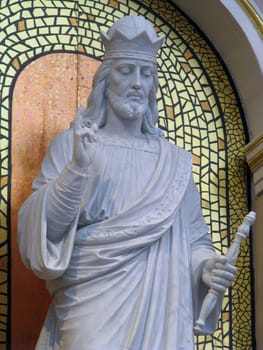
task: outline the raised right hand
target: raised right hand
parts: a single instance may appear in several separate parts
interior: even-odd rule
[[[92,124],[91,127],[86,127],[83,121],[85,113],[85,109],[81,106],[78,110],[74,122],[74,126],[73,149],[73,160],[72,158],[73,167],[76,167],[81,170],[85,171],[93,161],[95,157],[96,149],[96,133],[98,129],[96,122]]]

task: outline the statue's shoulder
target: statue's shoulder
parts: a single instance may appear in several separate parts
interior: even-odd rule
[[[192,162],[193,155],[192,154],[190,151],[188,151],[181,147],[176,145],[177,144],[172,144],[172,143],[165,139],[161,140],[164,142],[165,142],[167,148],[168,147],[172,153],[176,156],[180,155],[180,158],[184,161]]]

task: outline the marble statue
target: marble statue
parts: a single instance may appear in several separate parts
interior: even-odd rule
[[[107,33],[101,32],[101,38],[105,48],[104,60],[94,77],[93,90],[89,98],[87,110],[80,107],[70,128],[56,136],[51,143],[44,159],[39,174],[32,184],[33,192],[19,211],[19,247],[24,264],[46,282],[52,301],[37,344],[37,349],[96,350],[193,350],[194,323],[198,316],[204,297],[211,286],[222,295],[233,279],[236,269],[223,257],[215,254],[200,207],[200,197],[192,177],[192,157],[190,153],[169,143],[155,126],[158,116],[156,97],[158,85],[156,65],[156,53],[164,41],[164,36],[157,36],[153,28],[142,16],[126,16],[116,22]],[[212,333],[216,325],[223,298],[219,298],[204,327],[204,332]]]

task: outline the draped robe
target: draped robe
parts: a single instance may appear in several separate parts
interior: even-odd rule
[[[193,350],[193,325],[207,290],[201,279],[202,268],[205,260],[215,255],[201,211],[199,194],[194,183],[191,170],[192,156],[186,151],[168,143],[164,138],[148,137],[147,141],[131,141],[114,137],[99,137],[97,143],[96,158],[89,168],[88,174],[80,174],[71,167],[73,132],[71,128],[56,137],[52,142],[42,164],[40,172],[33,184],[33,192],[21,208],[19,214],[19,245],[23,262],[39,277],[47,281],[47,288],[53,297],[36,349],[99,350]],[[67,212],[59,209],[60,202],[56,191],[62,192],[63,206],[76,211],[74,219],[68,219]],[[220,304],[204,328],[211,331],[216,325]],[[52,239],[52,230],[64,230],[61,239]],[[80,187],[81,201],[76,199]]]

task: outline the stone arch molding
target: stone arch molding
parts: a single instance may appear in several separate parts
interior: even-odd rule
[[[239,95],[244,112],[249,134],[250,141],[246,149],[248,163],[253,174],[254,186],[254,191],[256,196],[263,194],[263,119],[262,115],[263,107],[263,19],[262,7],[260,8],[255,0],[237,0],[233,1],[223,0],[217,0],[208,2],[204,0],[199,0],[197,3],[190,0],[173,0],[203,31],[211,41],[225,62],[230,72]]]

